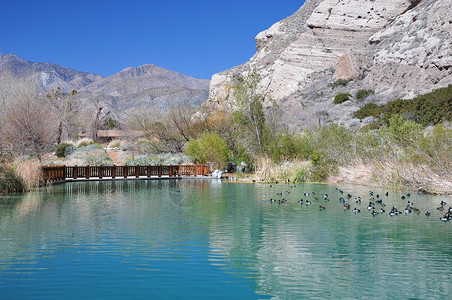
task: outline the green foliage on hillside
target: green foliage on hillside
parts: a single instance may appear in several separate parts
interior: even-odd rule
[[[361,101],[368,97],[369,96],[375,93],[373,90],[366,90],[362,89],[358,91],[355,96],[356,100]]]
[[[335,104],[341,104],[349,100],[352,96],[351,94],[347,93],[341,93],[337,95],[336,95],[333,102]]]
[[[394,115],[399,114],[403,116],[405,120],[411,120],[424,126],[435,125],[443,121],[452,121],[452,85],[447,86],[449,87],[439,89],[427,94],[423,95],[407,100],[398,99],[387,104],[379,106],[370,102],[354,113],[354,117],[362,119],[371,116],[382,118],[385,124],[389,125],[391,119]]]
[[[348,80],[344,79],[339,79],[335,81],[332,86],[333,89],[340,86],[346,86],[348,84]]]

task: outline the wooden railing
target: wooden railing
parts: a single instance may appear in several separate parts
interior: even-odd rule
[[[199,165],[161,165],[153,166],[149,165],[145,166],[81,166],[43,166],[42,168],[44,180],[47,182],[63,181],[69,179],[89,179],[96,178],[100,179],[105,178],[128,178],[151,177],[160,177],[165,176],[169,177],[184,176],[210,176],[210,166],[198,164]]]

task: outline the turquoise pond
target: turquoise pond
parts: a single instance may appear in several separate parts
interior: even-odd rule
[[[370,196],[367,187],[322,185],[282,185],[229,183],[225,181],[200,179],[181,180],[141,180],[67,183],[20,196],[0,197],[0,299],[310,299],[450,299],[452,292],[452,221],[444,222],[438,219],[446,213],[436,210],[441,201],[449,202],[445,209],[452,205],[452,197],[414,195],[402,201],[402,193],[373,189],[374,195],[379,194],[386,204],[386,213],[374,216],[366,209]],[[422,212],[391,216],[387,213],[393,205],[403,211],[408,199]],[[339,200],[340,194],[336,188],[351,194],[351,210],[345,210]],[[269,198],[283,199],[289,200],[285,204],[270,203]],[[310,207],[297,202],[300,198],[312,200]],[[361,206],[354,202],[358,195],[363,199]],[[355,206],[362,210],[358,215],[351,212]],[[316,192],[315,196],[303,196],[307,192]],[[326,192],[330,202],[322,201]],[[429,218],[424,214],[427,210],[431,211]],[[319,210],[319,205],[325,206],[326,210]]]

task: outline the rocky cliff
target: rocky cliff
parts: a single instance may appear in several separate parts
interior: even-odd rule
[[[210,99],[229,106],[234,103],[232,88],[234,78],[246,74],[252,70],[257,70],[262,78],[260,85],[261,91],[280,103],[285,113],[285,122],[299,128],[317,124],[319,119],[324,122],[332,121],[352,127],[365,125],[369,120],[363,123],[351,117],[352,113],[368,102],[383,103],[402,97],[411,97],[452,83],[452,0],[306,0],[303,6],[293,15],[275,24],[270,28],[256,36],[257,53],[245,64],[212,76],[210,91]],[[360,89],[371,89],[375,91],[374,95],[362,101],[352,100],[339,105],[333,104],[334,96],[340,93],[349,93],[353,95]],[[350,80],[347,85],[333,88],[333,83],[338,79]]]

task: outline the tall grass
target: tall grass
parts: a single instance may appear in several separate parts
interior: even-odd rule
[[[44,181],[41,166],[41,164],[38,159],[28,159],[26,160],[22,160],[18,161],[13,164],[14,173],[20,178],[21,178],[26,190],[28,191],[34,188],[39,186]]]
[[[271,155],[272,159],[264,156],[256,160],[256,180],[271,181],[279,181],[299,179],[306,181],[320,181],[338,183],[350,183],[400,189],[406,189],[436,194],[452,194],[452,130],[442,125],[438,125],[431,130],[425,130],[422,126],[399,115],[395,115],[390,120],[389,126],[384,126],[376,130],[359,131],[353,132],[336,125],[329,125],[314,131],[309,131],[295,137],[298,147],[291,147],[296,151],[281,157],[281,151],[276,155]],[[292,143],[279,139],[279,149],[284,149]],[[298,163],[307,159],[311,163]],[[304,176],[295,176],[298,172]]]
[[[311,162],[304,160],[294,160],[286,161],[282,163],[276,163],[270,158],[266,156],[262,156],[257,159],[256,164],[256,171],[252,179],[253,179],[259,182],[288,182],[286,181],[295,182],[303,182],[310,181],[311,174],[310,166],[311,168]]]

